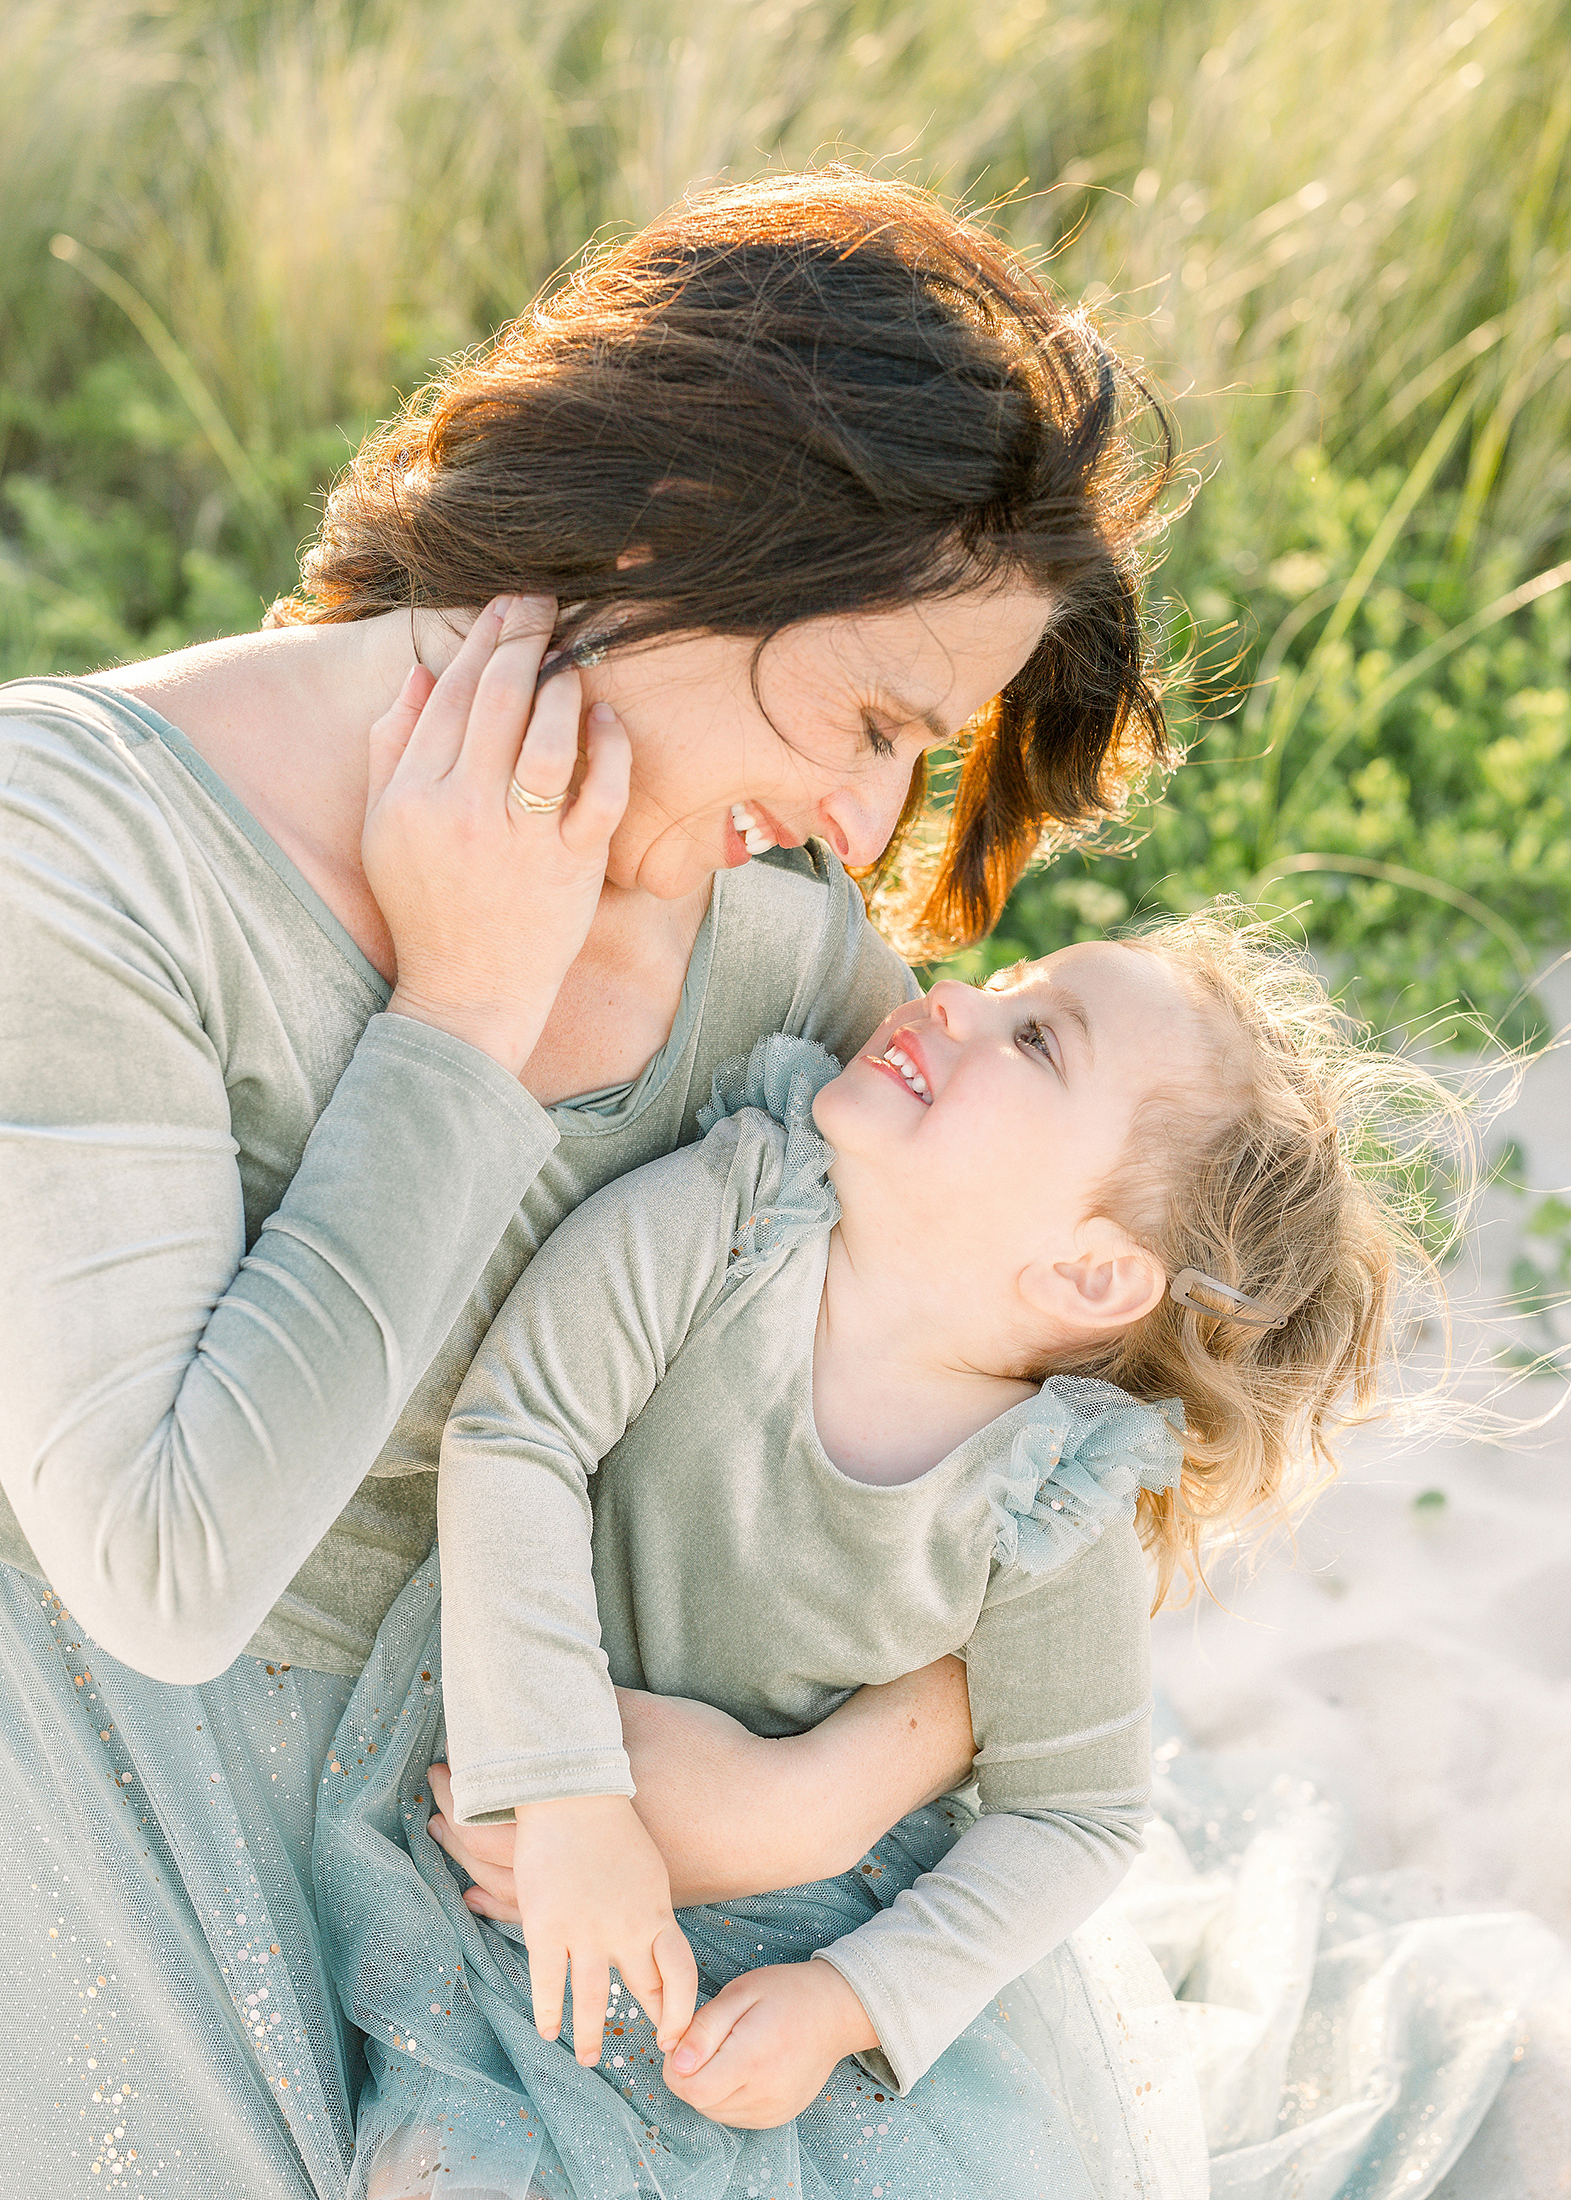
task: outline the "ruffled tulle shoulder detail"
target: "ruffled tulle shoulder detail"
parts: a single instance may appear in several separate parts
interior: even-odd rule
[[[1083,1378],[1051,1377],[1025,1408],[1006,1460],[984,1485],[997,1530],[994,1559],[1034,1575],[1059,1569],[1095,1541],[1109,1522],[1132,1522],[1139,1489],[1161,1491],[1177,1486],[1182,1462],[1183,1407],[1176,1399],[1146,1406],[1110,1384]]]
[[[834,1154],[813,1123],[812,1104],[817,1093],[840,1073],[840,1063],[817,1042],[777,1033],[759,1040],[748,1057],[738,1056],[721,1065],[713,1077],[711,1101],[698,1113],[699,1126],[706,1134],[722,1120],[750,1108],[765,1111],[786,1133],[779,1187],[761,1199],[733,1239],[725,1280],[731,1287],[785,1248],[830,1230],[839,1219],[839,1203],[826,1175]]]

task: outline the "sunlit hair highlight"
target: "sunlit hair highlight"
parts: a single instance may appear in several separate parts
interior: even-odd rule
[[[270,623],[357,620],[400,608],[473,609],[505,591],[552,595],[562,607],[559,640],[625,650],[682,633],[769,638],[802,620],[885,610],[1013,582],[1038,591],[1055,607],[1030,661],[974,725],[955,730],[959,777],[949,805],[926,804],[921,771],[885,859],[862,879],[881,921],[907,952],[939,953],[986,933],[1033,853],[1092,833],[1153,770],[1171,765],[1158,670],[1142,618],[1142,584],[1175,465],[1167,415],[1091,324],[986,228],[912,186],[837,167],[692,195],[638,235],[596,251],[485,347],[452,362],[367,440],[331,491],[297,591],[273,605]]]
[[[1202,1541],[1218,1529],[1289,1513],[1337,1470],[1336,1432],[1371,1415],[1394,1390],[1396,1335],[1418,1303],[1437,1314],[1450,1339],[1437,1254],[1460,1226],[1479,1176],[1475,1107],[1415,1062],[1384,1051],[1333,1003],[1312,967],[1236,903],[1224,902],[1123,937],[1123,944],[1162,959],[1179,977],[1198,1012],[1199,1069],[1144,1101],[1135,1118],[1125,1157],[1097,1194],[1097,1207],[1158,1256],[1169,1279],[1189,1267],[1262,1301],[1287,1319],[1281,1328],[1260,1328],[1163,1299],[1147,1317],[1073,1365],[1150,1402],[1178,1398],[1186,1421],[1182,1482],[1175,1492],[1142,1495],[1137,1524],[1155,1566],[1158,1605],[1180,1573],[1198,1579]]]

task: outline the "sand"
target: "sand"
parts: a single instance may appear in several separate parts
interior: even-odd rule
[[[1410,1915],[1530,1910],[1571,1943],[1571,1405],[1546,1427],[1498,1447],[1444,1435],[1417,1448],[1371,1428],[1349,1443],[1345,1471],[1300,1527],[1296,1548],[1269,1552],[1252,1574],[1224,1562],[1213,1577],[1228,1610],[1203,1602],[1155,1622],[1157,1686],[1190,1739],[1203,1749],[1265,1749],[1313,1768],[1350,1822],[1340,1878],[1401,1872]],[[1497,1309],[1516,1261],[1553,1241],[1528,1229],[1548,1192],[1571,1186],[1571,1050],[1541,1059],[1489,1140],[1492,1152],[1514,1138],[1530,1191],[1486,1195],[1472,1257],[1459,1266],[1460,1350],[1477,1363],[1465,1391],[1475,1398],[1500,1389],[1500,1348],[1540,1350],[1565,1317],[1504,1318]],[[1571,1952],[1555,1983],[1530,2009],[1527,2046],[1475,2138],[1435,2190],[1442,2200],[1554,2200],[1571,2193]],[[1499,1410],[1529,1419],[1554,1410],[1563,1385],[1539,1377],[1496,1399]],[[1540,990],[1558,1025],[1571,1022],[1571,969]]]

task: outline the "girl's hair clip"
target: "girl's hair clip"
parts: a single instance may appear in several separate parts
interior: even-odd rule
[[[1249,1329],[1264,1330],[1285,1328],[1288,1315],[1278,1313],[1264,1300],[1250,1296],[1192,1267],[1180,1271],[1170,1283],[1170,1296],[1178,1305],[1218,1319],[1234,1319]],[[1209,1305],[1191,1295],[1196,1287],[1228,1302],[1221,1307]]]

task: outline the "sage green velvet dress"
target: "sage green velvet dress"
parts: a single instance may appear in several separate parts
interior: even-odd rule
[[[0,1560],[0,1622],[8,1684],[0,1703],[0,1775],[12,1804],[0,1826],[1,1940],[15,2055],[0,2112],[0,2194],[30,2200],[134,2188],[191,2200],[300,2200],[344,2191],[362,2057],[324,1973],[310,1875],[311,1834],[325,1749],[385,1613],[434,1540],[436,1460],[447,1411],[477,1345],[536,1248],[589,1191],[690,1139],[719,1062],[777,1028],[851,1047],[915,987],[833,858],[814,848],[717,876],[669,1039],[633,1083],[545,1110],[485,1055],[384,1009],[388,989],[299,873],[171,725],[99,685],[39,679],[0,690]]]

